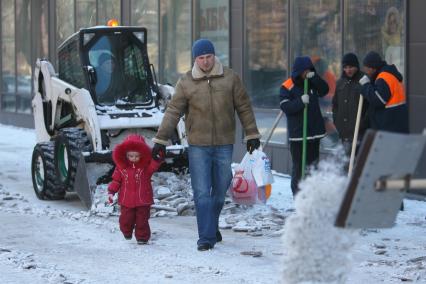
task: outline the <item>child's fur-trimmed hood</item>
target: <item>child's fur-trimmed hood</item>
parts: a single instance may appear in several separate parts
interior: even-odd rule
[[[127,136],[124,141],[116,146],[113,151],[112,156],[114,162],[119,169],[124,169],[132,166],[132,164],[127,158],[127,152],[134,151],[140,153],[140,158],[139,162],[135,163],[135,167],[140,168],[144,168],[149,165],[151,158],[151,149],[146,143],[143,137],[139,135],[135,134],[130,134],[132,135]]]

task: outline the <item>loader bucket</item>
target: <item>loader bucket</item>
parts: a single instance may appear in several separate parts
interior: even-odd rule
[[[94,153],[87,155],[81,154],[77,167],[74,185],[74,189],[77,194],[87,209],[91,209],[93,201],[94,194],[98,185],[100,184],[109,182],[110,177],[112,173],[113,165],[111,159],[111,153]]]

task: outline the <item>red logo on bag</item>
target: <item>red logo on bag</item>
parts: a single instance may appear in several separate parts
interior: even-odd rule
[[[248,191],[248,184],[246,180],[243,175],[245,171],[241,170],[240,171],[236,171],[235,175],[232,181],[232,190],[235,192],[240,193],[244,193]]]

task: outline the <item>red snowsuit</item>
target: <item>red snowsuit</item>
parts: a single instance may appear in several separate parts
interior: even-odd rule
[[[121,207],[121,211],[119,221],[121,230],[124,236],[130,238],[136,225],[135,236],[137,240],[148,241],[151,234],[148,220],[150,216],[150,207],[153,202],[153,193],[151,183],[151,178],[153,174],[159,167],[161,162],[156,161],[151,158],[151,150],[140,135],[131,134],[122,143],[117,145],[113,150],[112,157],[116,167],[112,176],[113,181],[108,185],[108,192],[112,194],[118,193],[118,202]],[[134,151],[140,153],[140,160],[136,163],[131,163],[127,158],[127,152]]]

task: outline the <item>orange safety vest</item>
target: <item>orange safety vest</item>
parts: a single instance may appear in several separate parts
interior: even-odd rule
[[[289,90],[290,90],[294,87],[294,83],[292,79],[293,78],[290,78],[288,79],[282,83],[282,87],[284,87]]]
[[[405,104],[406,103],[406,99],[404,87],[402,83],[392,74],[388,72],[382,72],[377,76],[376,81],[379,79],[383,79],[387,84],[390,90],[391,95],[389,100],[388,101],[385,106],[385,108],[390,108]]]

